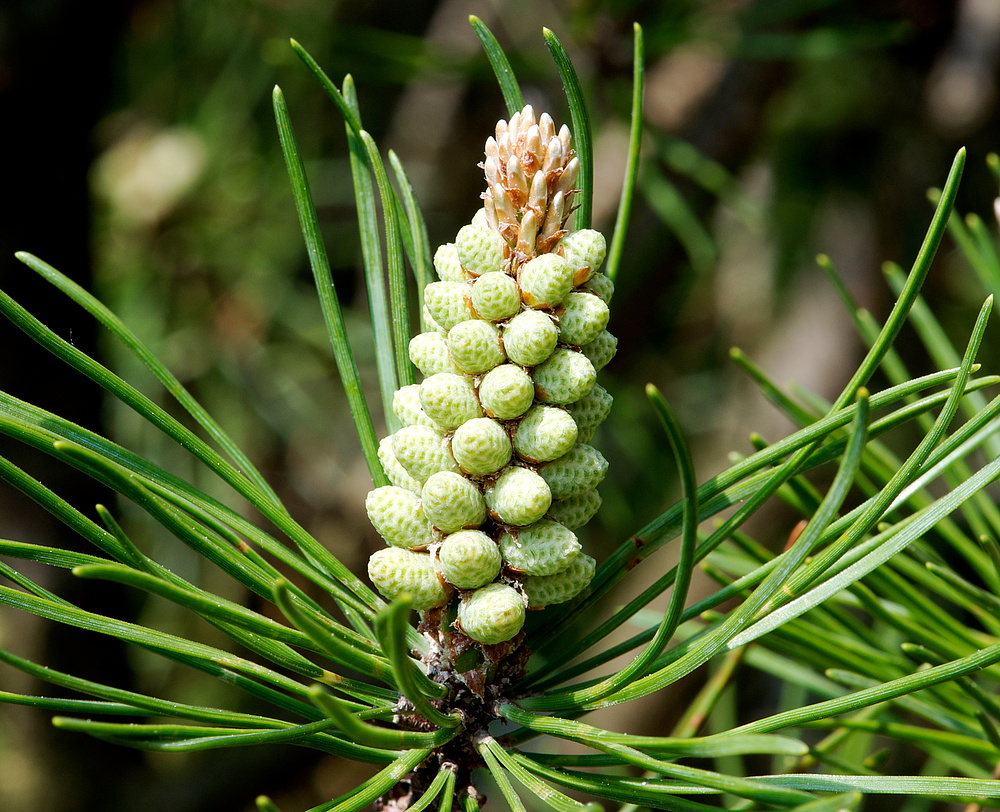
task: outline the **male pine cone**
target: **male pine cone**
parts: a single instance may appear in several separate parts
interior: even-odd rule
[[[598,271],[607,251],[603,235],[591,229],[568,231],[579,166],[566,125],[557,132],[551,117],[526,107],[498,125],[486,144],[484,206],[452,242],[438,248],[433,261],[439,280],[425,287],[423,319],[429,330],[411,339],[410,358],[426,379],[420,384],[403,387],[394,396],[393,409],[404,427],[381,442],[379,456],[392,485],[372,490],[366,502],[369,518],[389,546],[371,557],[368,574],[379,591],[390,599],[406,591],[418,611],[446,605],[458,594],[455,627],[477,642],[490,646],[513,639],[523,627],[525,609],[569,600],[589,585],[596,563],[583,552],[573,530],[587,523],[601,505],[597,489],[608,463],[588,442],[611,408],[611,396],[595,382],[597,371],[612,358],[618,341],[606,331],[613,282]]]

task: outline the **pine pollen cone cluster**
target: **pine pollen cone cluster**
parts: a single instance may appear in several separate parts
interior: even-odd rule
[[[526,610],[570,600],[588,586],[595,569],[594,559],[584,553],[574,531],[590,520],[602,502],[596,488],[606,474],[607,460],[588,443],[610,410],[612,397],[596,381],[596,373],[613,357],[618,342],[606,329],[613,282],[599,271],[606,252],[604,236],[590,228],[567,232],[579,166],[566,125],[557,132],[551,117],[526,107],[498,125],[486,144],[484,206],[455,238],[435,251],[434,264],[439,280],[425,287],[423,320],[428,330],[410,340],[409,357],[424,377],[422,383],[402,387],[394,394],[393,411],[404,427],[380,442],[379,456],[392,485],[371,490],[365,504],[372,524],[389,546],[372,555],[368,568],[371,580],[387,599],[409,593],[417,611],[445,606],[458,597],[455,627],[480,644],[493,645],[513,639],[523,627]]]

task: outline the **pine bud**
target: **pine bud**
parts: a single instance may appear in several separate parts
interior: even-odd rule
[[[503,333],[504,348],[510,360],[519,365],[530,367],[541,363],[551,356],[558,341],[558,328],[547,314],[531,310],[516,315],[505,327]]]
[[[571,600],[583,591],[590,583],[596,570],[596,560],[581,552],[566,569],[556,574],[545,576],[527,576],[522,583],[523,588],[528,600],[528,607],[534,609]]]
[[[544,403],[559,404],[570,404],[587,395],[594,386],[596,379],[596,371],[592,362],[581,352],[565,349],[556,349],[547,360],[535,367],[532,373],[537,398]]]
[[[437,528],[446,533],[453,533],[466,528],[477,528],[485,521],[486,511],[483,495],[475,484],[458,473],[452,472],[440,472],[434,474],[427,479],[421,492],[421,506],[426,517]]]
[[[455,460],[463,472],[474,476],[483,476],[497,472],[510,461],[512,452],[510,439],[503,427],[489,417],[480,417],[465,422],[456,429],[451,440],[451,451]]]
[[[483,644],[494,645],[511,639],[520,631],[524,623],[525,613],[525,600],[518,591],[508,585],[496,583],[477,590],[463,599],[459,605],[458,614],[458,622],[463,632],[474,640]]]
[[[471,375],[482,374],[503,362],[506,358],[500,340],[499,328],[488,322],[479,320],[470,320],[457,325],[450,330],[447,338],[449,351],[453,362],[462,371]]]
[[[538,405],[530,409],[518,424],[513,443],[515,451],[525,461],[535,463],[551,461],[566,454],[576,442],[578,431],[573,417],[565,410],[555,407]]]
[[[456,246],[459,260],[466,271],[477,276],[489,272],[500,271],[503,265],[505,245],[504,241],[495,230],[471,223],[461,228],[456,238]]]
[[[371,556],[368,563],[368,572],[371,580],[381,594],[391,600],[405,593],[412,596],[414,609],[420,611],[443,605],[449,600],[451,592],[440,580],[434,568],[432,557],[428,554],[390,547],[378,551]]]
[[[501,553],[496,543],[486,534],[477,530],[464,530],[447,536],[442,543],[437,552],[438,561],[441,573],[448,582],[461,589],[472,589],[481,587],[493,581],[499,574],[502,563]]]
[[[396,486],[383,486],[370,492],[366,499],[366,511],[373,526],[382,538],[390,545],[403,548],[424,547],[433,542],[433,534],[429,523],[415,494]]]
[[[457,467],[444,441],[444,436],[439,431],[423,426],[410,426],[401,429],[392,435],[392,450],[395,457],[406,471],[417,481],[424,482],[433,474],[442,471],[456,471]]]
[[[467,421],[481,416],[482,412],[478,404],[471,381],[466,377],[459,374],[449,373],[438,373],[425,379],[419,386],[419,397],[423,412],[443,431],[452,431]]]
[[[526,526],[532,524],[542,518],[550,506],[552,497],[549,485],[539,474],[529,469],[513,466],[508,468],[499,476],[491,489],[487,490],[486,501],[492,515],[501,522],[515,526]]]
[[[568,568],[580,551],[581,546],[576,536],[570,529],[555,521],[544,519],[530,526],[520,529],[514,535],[507,531],[499,538],[499,547],[506,565],[527,575],[540,576],[552,575]]]
[[[487,372],[481,379],[478,392],[481,407],[486,415],[501,420],[510,420],[521,416],[529,409],[534,399],[534,385],[530,375],[518,366],[511,364],[503,364]]]

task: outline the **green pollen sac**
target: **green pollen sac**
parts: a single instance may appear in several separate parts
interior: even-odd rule
[[[428,284],[424,289],[424,303],[435,322],[442,328],[447,331],[456,325],[473,317],[465,299],[470,293],[470,286],[464,282],[448,282],[440,281]]]
[[[570,404],[586,396],[592,389],[596,381],[596,371],[592,362],[581,352],[565,349],[556,349],[548,359],[534,368],[532,375],[535,385],[536,398],[543,403],[556,404]]]
[[[412,609],[422,611],[445,604],[450,599],[451,591],[439,578],[435,570],[432,557],[426,553],[420,553],[397,548],[387,548],[378,551],[371,556],[368,563],[368,573],[371,580],[381,594],[391,600],[405,593],[411,595],[413,599]]]
[[[596,560],[581,552],[566,569],[556,574],[545,576],[528,576],[521,583],[528,600],[528,607],[534,609],[565,602],[577,596],[590,584],[596,570]]]
[[[600,232],[592,229],[582,229],[573,232],[563,237],[556,247],[555,252],[565,258],[572,269],[574,274],[574,286],[582,285],[594,275],[604,260],[606,253],[606,240]]]
[[[486,501],[491,514],[499,521],[509,525],[521,527],[532,524],[542,518],[551,505],[552,495],[548,483],[537,473],[529,469],[513,466],[503,472],[486,494]]]
[[[559,340],[564,343],[580,346],[594,341],[607,325],[610,313],[608,305],[591,293],[571,292],[566,298],[557,313],[559,320]]]
[[[573,270],[565,259],[553,253],[538,255],[522,265],[518,273],[518,283],[521,289],[522,300],[527,307],[538,309],[555,307],[563,301],[573,287]]]
[[[453,533],[466,528],[477,528],[485,521],[486,511],[483,495],[475,484],[458,473],[450,472],[439,472],[428,478],[421,491],[421,505],[425,515],[435,527],[446,533]]]
[[[581,290],[588,291],[602,299],[605,303],[609,305],[614,292],[615,286],[613,281],[607,276],[598,272],[588,280],[586,284],[582,286]]]
[[[605,329],[591,342],[581,346],[581,352],[590,359],[596,371],[602,370],[617,352],[618,339]]]
[[[529,374],[520,367],[513,364],[503,364],[487,372],[480,381],[478,392],[481,407],[486,415],[501,420],[510,420],[521,416],[529,409],[534,400],[534,384]]]
[[[516,364],[529,367],[538,365],[551,356],[558,342],[558,328],[546,313],[530,310],[518,314],[504,327],[503,334],[504,348],[510,360]]]
[[[470,375],[482,374],[499,365],[506,359],[500,340],[499,329],[491,323],[479,320],[472,320],[460,323],[451,329],[448,335],[448,346],[452,361],[460,370]]]
[[[581,546],[575,534],[570,529],[555,521],[544,519],[534,524],[517,531],[516,536],[506,532],[499,538],[499,547],[506,565],[527,575],[538,576],[551,575],[565,570],[579,554]]]
[[[421,483],[411,476],[396,458],[392,450],[392,436],[383,438],[379,443],[378,457],[387,476],[393,485],[419,495],[422,487]]]
[[[404,426],[420,425],[436,429],[436,424],[423,410],[420,399],[421,386],[417,384],[410,384],[397,389],[393,396],[392,411]]]
[[[576,529],[585,525],[596,515],[603,501],[596,489],[591,489],[573,497],[553,502],[549,510],[548,515],[555,520],[571,529]]]
[[[485,273],[499,271],[503,268],[505,244],[501,236],[496,231],[473,224],[461,227],[456,238],[457,254],[462,266],[471,274],[478,276]]]
[[[382,486],[371,491],[366,498],[366,510],[373,527],[390,546],[403,548],[424,547],[433,542],[433,534],[429,523],[415,494],[396,486]]]
[[[423,426],[412,426],[402,428],[391,436],[393,454],[402,466],[413,478],[422,483],[433,474],[442,471],[456,471],[457,467],[445,443],[443,434],[436,430]]]
[[[466,421],[482,416],[471,382],[467,377],[453,373],[439,373],[425,379],[419,386],[420,403],[425,414],[444,431],[452,431]]]
[[[453,372],[458,371],[451,359],[446,338],[439,332],[424,332],[413,337],[409,343],[409,357],[411,361],[423,375],[428,376],[444,372]]]
[[[548,462],[564,455],[571,449],[577,440],[578,430],[573,417],[564,409],[541,405],[531,408],[518,424],[512,445],[520,458],[532,463]]]
[[[451,439],[451,452],[456,462],[464,473],[475,476],[482,476],[494,473],[506,465],[512,456],[511,441],[504,428],[495,421],[487,417],[480,417],[465,422],[456,429]]]
[[[482,644],[495,645],[512,639],[523,627],[525,615],[525,600],[515,588],[498,583],[486,586],[465,597],[459,604],[458,613],[458,621],[463,632],[472,639]]]
[[[577,444],[572,450],[562,457],[541,467],[538,473],[549,486],[553,499],[570,499],[596,487],[603,479],[608,469],[608,462],[598,450],[589,445]]]
[[[477,278],[472,285],[471,301],[473,309],[480,319],[491,321],[500,321],[511,317],[519,311],[521,305],[520,294],[517,284],[512,277],[501,271],[487,272]]]
[[[456,245],[452,242],[440,246],[436,251],[432,261],[439,280],[449,282],[466,282],[466,277],[459,258]]]
[[[481,587],[493,581],[499,574],[502,564],[501,553],[496,543],[486,534],[477,530],[464,530],[447,536],[437,551],[440,572],[448,582],[460,589],[472,589]]]

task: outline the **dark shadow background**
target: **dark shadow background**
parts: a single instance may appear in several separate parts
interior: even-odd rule
[[[113,305],[250,451],[307,527],[359,571],[376,542],[360,507],[369,485],[326,347],[269,107],[271,87],[282,85],[310,171],[342,301],[349,308],[360,363],[371,361],[342,121],[286,44],[292,35],[306,46],[334,79],[353,73],[367,130],[404,160],[426,212],[433,245],[448,241],[479,205],[481,144],[504,109],[466,17],[476,12],[497,31],[533,104],[565,119],[557,77],[539,33],[550,25],[568,46],[589,92],[597,145],[596,226],[610,233],[617,203],[628,122],[633,19],[646,28],[648,72],[645,161],[611,327],[620,340],[619,358],[602,374],[618,405],[599,442],[613,464],[590,543],[607,549],[661,510],[672,484],[663,440],[640,394],[646,380],[663,388],[697,448],[702,478],[720,469],[753,429],[775,440],[789,425],[762,403],[728,361],[729,346],[740,345],[779,381],[798,380],[826,396],[837,392],[863,349],[813,256],[828,253],[862,305],[883,316],[892,300],[878,270],[883,259],[909,266],[931,215],[926,190],[942,183],[958,146],[970,150],[958,210],[991,218],[997,188],[984,157],[998,146],[997,80],[1000,25],[973,2],[806,0],[647,2],[320,2],[316,0],[145,0],[84,4],[61,0],[7,0],[0,9],[0,151],[5,204],[0,224],[0,285],[49,325],[165,402],[146,376],[75,307],[12,258],[15,250],[34,252]],[[50,729],[46,715],[3,705],[0,709],[0,809],[71,812],[247,810],[261,791],[296,809],[333,797],[355,780],[356,769],[289,747],[155,758]],[[0,326],[0,388],[101,432],[182,474],[199,477],[184,456],[5,324]],[[240,701],[146,656],[5,610],[0,616],[2,646],[68,671],[119,685],[210,703]],[[0,449],[86,512],[105,501],[159,560],[231,598],[240,592],[89,481],[5,439]],[[86,608],[196,636],[207,631],[189,618],[115,588],[40,569],[31,575]],[[927,295],[956,340],[966,333],[984,294],[948,244],[928,282]],[[0,493],[0,535],[39,543],[77,543],[25,499]],[[52,691],[0,666],[0,690]],[[640,710],[647,728],[662,729],[677,712]],[[925,359],[905,337],[899,346],[918,369]],[[779,524],[760,537],[775,543],[788,531]]]

